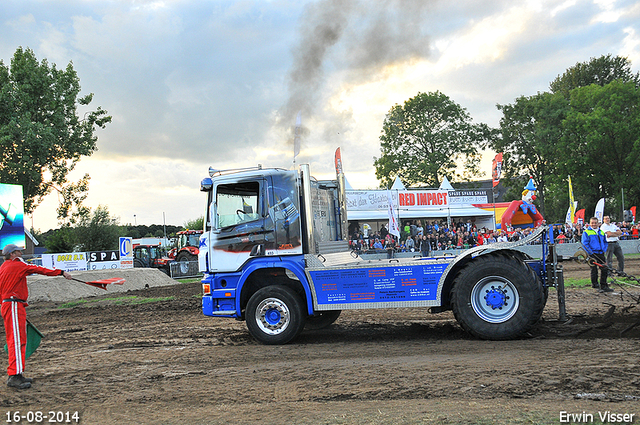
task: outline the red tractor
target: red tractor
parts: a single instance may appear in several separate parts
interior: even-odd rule
[[[167,256],[165,248],[155,245],[138,245],[133,248],[134,254],[134,267],[147,268],[157,268],[169,276],[171,276],[170,269],[170,264],[173,260]]]
[[[177,248],[173,248],[168,254],[169,257],[174,259],[178,262],[194,262],[198,261],[199,247],[199,239],[203,232],[202,230],[184,230],[176,233],[178,240]]]

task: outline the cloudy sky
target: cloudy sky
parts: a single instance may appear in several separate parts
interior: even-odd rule
[[[501,116],[494,105],[512,103],[516,97],[547,90],[550,82],[570,66],[608,53],[629,57],[635,72],[640,68],[640,2],[605,0],[484,1],[372,0],[262,0],[213,1],[195,0],[132,1],[108,0],[3,0],[0,4],[0,58],[7,64],[18,46],[33,48],[37,57],[63,67],[72,61],[80,79],[83,94],[94,93],[93,107],[101,106],[113,116],[113,122],[98,132],[98,152],[81,161],[71,177],[77,179],[87,172],[92,176],[87,206],[106,205],[121,223],[158,224],[166,217],[166,223],[180,225],[201,215],[205,204],[198,185],[210,166],[228,168],[262,165],[290,168],[293,160],[292,131],[297,111],[302,111],[304,137],[297,163],[309,162],[316,177],[329,178],[333,173],[333,151],[341,146],[347,180],[356,188],[377,188],[372,159],[379,154],[379,137],[384,116],[393,105],[421,93],[439,90],[467,109],[475,121],[497,126]],[[51,194],[33,214],[34,227],[43,231],[57,226],[55,215],[57,197]],[[492,154],[486,153],[487,176]]]

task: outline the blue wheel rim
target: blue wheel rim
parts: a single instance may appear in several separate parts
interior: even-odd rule
[[[519,306],[519,294],[514,284],[509,280],[500,276],[489,276],[482,279],[475,284],[471,292],[471,305],[475,313],[482,319],[490,323],[503,323],[507,321],[515,315]]]

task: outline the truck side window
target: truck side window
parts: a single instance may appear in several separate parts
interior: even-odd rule
[[[261,211],[259,211],[259,205],[260,183],[255,182],[247,182],[219,185],[216,191],[216,199],[219,227],[223,228],[240,224],[256,220],[261,218]]]

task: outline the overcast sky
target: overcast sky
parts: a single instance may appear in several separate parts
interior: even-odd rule
[[[97,132],[99,149],[92,157],[82,159],[71,177],[77,179],[87,172],[92,176],[87,206],[105,205],[122,223],[161,224],[164,212],[167,224],[180,225],[203,214],[204,200],[198,185],[210,166],[226,168],[262,165],[290,168],[293,160],[292,131],[297,111],[301,111],[305,137],[296,163],[310,163],[315,177],[328,178],[334,174],[333,153],[340,145],[347,179],[354,188],[377,188],[372,158],[379,155],[379,137],[384,116],[395,103],[400,104],[420,92],[440,91],[468,110],[475,121],[497,126],[501,116],[494,105],[512,103],[517,97],[547,90],[551,81],[570,66],[608,53],[629,57],[635,72],[640,68],[640,3],[636,1],[586,0],[513,1],[335,0],[212,1],[4,0],[0,3],[0,58],[7,64],[18,46],[33,49],[37,57],[64,67],[72,60],[84,94],[94,92],[93,108],[100,106],[113,115],[113,122]],[[51,194],[34,213],[33,226],[43,231],[57,227],[55,212],[57,197]],[[487,153],[485,161],[488,175],[492,153]]]

